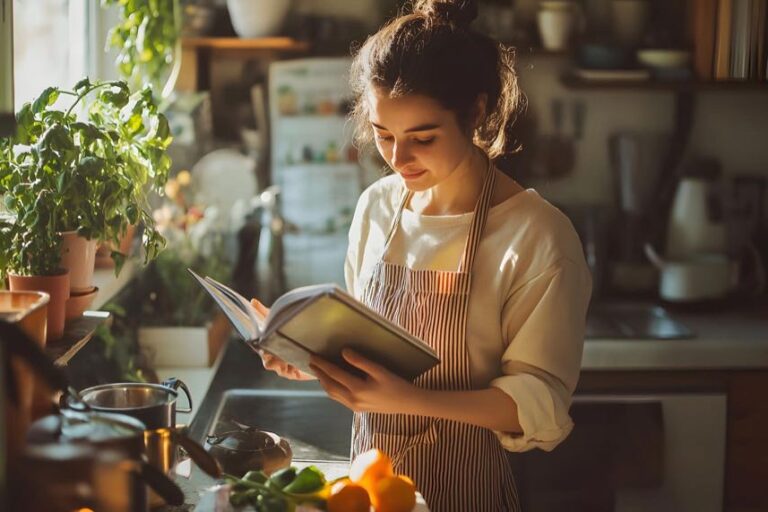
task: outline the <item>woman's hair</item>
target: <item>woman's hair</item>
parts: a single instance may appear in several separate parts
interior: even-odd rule
[[[351,116],[355,125],[355,140],[360,146],[372,140],[372,130],[369,124],[366,92],[372,87],[388,92],[391,97],[418,94],[430,97],[455,114],[460,127],[470,133],[473,111],[478,97],[484,93],[487,97],[485,116],[472,135],[475,143],[486,151],[492,159],[507,152],[509,130],[517,114],[520,98],[516,74],[513,68],[514,56],[512,50],[489,37],[470,29],[469,25],[477,16],[477,0],[416,0],[413,5],[413,12],[396,17],[376,33],[368,38],[355,55],[350,74],[351,87],[355,97]]]

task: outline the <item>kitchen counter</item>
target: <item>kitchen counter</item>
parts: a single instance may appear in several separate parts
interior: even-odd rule
[[[674,317],[694,331],[696,337],[689,339],[663,340],[639,339],[586,339],[582,364],[582,371],[683,370],[731,370],[768,369],[768,307],[737,312],[711,313],[673,313]],[[198,408],[191,426],[191,435],[198,440],[202,440],[225,391],[236,388],[269,389],[320,390],[317,382],[300,382],[281,379],[271,372],[264,371],[256,356],[243,344],[233,338],[214,365],[214,376],[206,396]]]
[[[761,386],[768,370],[768,308],[747,311],[700,314],[672,312],[673,317],[695,332],[695,338],[668,340],[634,339],[589,339],[585,342],[581,388],[590,394],[598,390],[619,391],[630,385],[625,391],[634,393],[652,388],[677,392],[716,389],[729,394],[729,403],[740,404],[744,399],[739,391],[753,389],[755,385]],[[190,435],[202,444],[226,392],[233,389],[280,389],[298,391],[318,391],[321,387],[315,382],[288,381],[264,370],[255,354],[239,340],[232,339],[221,353],[213,368],[214,375],[211,384],[190,425]],[[731,482],[754,482],[762,474],[759,468],[745,468],[729,459],[726,468],[729,494],[736,499],[750,494]],[[194,468],[190,480],[177,479],[188,497],[188,504],[182,508],[168,509],[190,511],[199,500],[201,491],[211,486],[214,482]],[[738,459],[740,451],[732,446],[728,452]],[[731,424],[729,418],[729,432],[736,432],[738,424]],[[734,406],[743,413],[747,408]],[[296,465],[310,462],[296,460]]]
[[[762,306],[740,311],[697,313],[672,312],[673,317],[695,332],[695,337],[688,339],[665,340],[643,339],[586,339],[582,361],[582,370],[693,370],[768,369],[768,306]]]

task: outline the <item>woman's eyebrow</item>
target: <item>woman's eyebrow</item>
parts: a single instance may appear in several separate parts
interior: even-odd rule
[[[404,131],[407,133],[433,130],[440,127],[440,125],[432,123],[427,123],[410,128]],[[378,129],[388,131],[385,127],[371,121],[371,124]]]

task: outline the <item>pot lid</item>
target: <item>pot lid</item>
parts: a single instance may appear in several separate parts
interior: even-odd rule
[[[272,449],[278,445],[280,439],[276,434],[253,428],[225,432],[221,434],[208,436],[208,443],[213,446],[235,451],[262,451]]]
[[[63,420],[61,426],[61,436],[69,440],[79,440],[97,442],[121,438],[132,437],[141,433],[145,430],[144,423],[132,417],[118,414],[108,414],[93,412],[84,413],[68,411],[63,414]]]

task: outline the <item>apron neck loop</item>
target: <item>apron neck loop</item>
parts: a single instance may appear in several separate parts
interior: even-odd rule
[[[474,210],[473,219],[459,266],[459,272],[469,272],[471,268],[485,225],[496,178],[491,159],[484,153],[488,163],[482,189]],[[391,224],[384,246],[383,254],[387,253],[402,216],[402,212],[413,193],[405,188]]]

